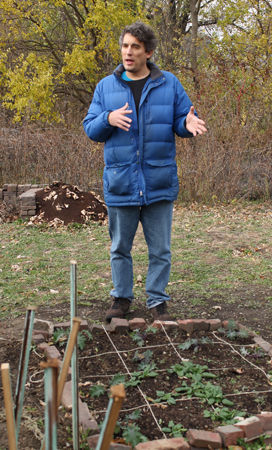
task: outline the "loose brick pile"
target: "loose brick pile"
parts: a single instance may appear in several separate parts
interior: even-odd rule
[[[218,449],[232,445],[237,445],[237,438],[243,438],[245,442],[252,441],[261,436],[267,436],[264,440],[266,445],[272,444],[272,412],[264,412],[241,421],[234,425],[219,426],[213,432],[194,429],[189,429],[186,434],[186,439],[182,438],[163,439],[141,443],[134,448],[137,450],[185,450]],[[34,324],[33,338],[33,343],[38,344],[38,348],[44,352],[47,358],[57,358],[60,362],[60,368],[62,364],[62,357],[55,346],[50,346],[45,342],[49,336],[54,331],[61,328],[66,329],[70,327],[70,322],[59,323],[53,327],[52,323],[35,319]],[[195,330],[210,331],[214,331],[221,327],[228,328],[228,321],[221,322],[219,319],[212,319],[208,320],[200,319],[190,319],[188,320],[177,320],[177,322],[167,322],[153,321],[152,327],[162,328],[162,324],[166,329],[178,327],[190,334]],[[93,324],[89,327],[86,319],[81,322],[80,329],[85,330],[90,328],[91,334],[98,334],[104,331],[104,327],[107,332],[118,332],[122,333],[138,329],[143,330],[149,327],[143,318],[135,318],[129,321],[125,319],[113,318],[109,325],[101,326],[103,325]],[[89,429],[93,435],[88,437],[88,444],[90,449],[95,448],[99,438],[99,428],[87,406],[79,399],[79,422],[85,432]],[[72,410],[71,373],[70,368],[61,401],[63,406],[68,410]],[[253,332],[249,332],[253,339],[269,356],[272,356],[272,345],[271,345]],[[124,445],[111,443],[110,450],[129,450],[131,447]],[[238,329],[245,328],[244,326],[237,324]]]

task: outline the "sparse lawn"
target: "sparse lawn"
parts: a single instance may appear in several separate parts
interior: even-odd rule
[[[262,329],[267,338],[271,337],[272,300],[272,206],[269,202],[260,204],[234,204],[227,206],[219,205],[208,207],[195,204],[185,208],[177,205],[174,215],[172,238],[172,271],[169,285],[167,289],[172,299],[169,305],[173,316],[178,318],[203,317],[235,318],[263,334]],[[78,267],[78,305],[84,307],[84,315],[93,320],[102,321],[105,308],[109,303],[109,292],[112,287],[109,258],[110,242],[108,235],[107,225],[94,224],[89,227],[80,227],[52,229],[45,226],[40,227],[28,226],[24,223],[0,224],[1,235],[0,240],[0,318],[4,320],[24,313],[26,305],[33,304],[39,306],[39,310],[50,307],[52,312],[68,302],[70,297],[69,288],[69,260],[76,259]],[[145,288],[145,278],[148,260],[146,244],[140,226],[135,240],[133,249],[135,284],[134,318],[143,309],[146,301]],[[136,279],[140,274],[143,282]]]

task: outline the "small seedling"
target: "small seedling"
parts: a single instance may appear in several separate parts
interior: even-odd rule
[[[173,420],[168,423],[168,427],[163,427],[162,430],[163,432],[168,433],[169,433],[170,436],[177,437],[183,437],[183,433],[187,431],[186,427],[185,429],[181,424],[174,424]]]
[[[100,396],[105,394],[105,387],[102,385],[94,385],[90,388],[89,392],[92,398],[93,397],[100,397]]]

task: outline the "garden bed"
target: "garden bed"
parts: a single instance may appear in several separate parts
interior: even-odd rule
[[[271,411],[272,391],[270,383],[271,365],[269,356],[253,342],[253,337],[244,333],[221,331],[213,332],[195,331],[190,335],[178,328],[156,331],[151,328],[146,332],[136,331],[122,334],[101,332],[93,335],[93,339],[86,338],[85,346],[79,353],[80,398],[88,405],[98,424],[103,421],[108,403],[109,388],[113,384],[125,383],[127,395],[122,407],[115,436],[116,440],[122,442],[134,439],[133,443],[143,440],[143,436],[150,440],[168,438],[186,434],[186,429],[193,428],[211,431],[220,425],[237,422],[234,417],[240,416],[248,417],[264,411]],[[39,364],[43,357],[42,353],[36,350],[30,354],[29,377],[26,389],[24,411],[28,419],[23,419],[20,440],[22,448],[40,448],[40,436],[39,432],[43,433],[44,412],[43,399],[43,375],[40,371]],[[0,351],[1,361],[10,362],[12,373],[13,393],[15,389],[15,384],[20,352],[20,342],[3,344]],[[63,410],[59,413],[58,436],[58,448],[72,448],[71,435],[71,414]],[[7,446],[4,420],[0,425],[0,448]],[[63,352],[65,347],[61,344],[58,351]],[[3,393],[0,389],[0,401],[3,402]]]

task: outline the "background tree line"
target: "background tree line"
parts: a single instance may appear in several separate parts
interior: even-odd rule
[[[58,177],[85,185],[91,183],[101,187],[101,147],[88,142],[82,132],[81,124],[91,100],[97,82],[112,71],[120,61],[118,41],[120,31],[125,25],[140,19],[150,24],[157,33],[159,44],[153,59],[161,68],[175,73],[185,87],[197,109],[209,127],[209,135],[195,140],[177,140],[178,160],[181,183],[181,195],[184,200],[228,200],[236,198],[270,198],[272,192],[271,157],[271,36],[272,2],[268,0],[145,0],[16,0],[0,0],[0,89],[2,133],[0,137],[0,155],[1,159],[0,182],[19,182],[32,181],[49,182]],[[63,142],[57,148],[53,145],[57,141]],[[83,155],[86,162],[84,175]]]

